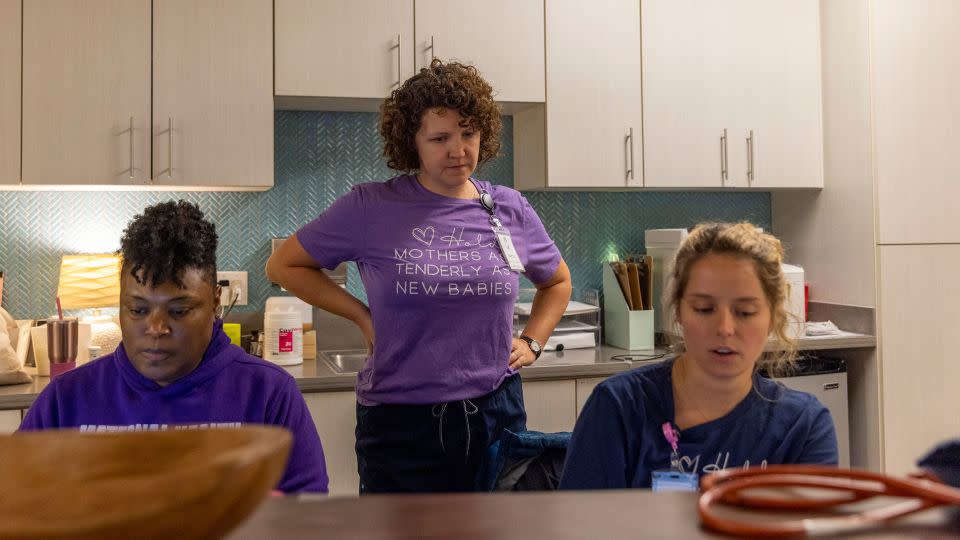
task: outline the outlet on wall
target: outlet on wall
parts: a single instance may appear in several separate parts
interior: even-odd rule
[[[248,283],[246,271],[217,271],[217,281],[226,280],[230,282],[230,286],[224,288],[221,292],[220,303],[224,306],[229,306],[233,297],[235,288],[239,288],[240,293],[235,305],[247,305],[248,301]]]

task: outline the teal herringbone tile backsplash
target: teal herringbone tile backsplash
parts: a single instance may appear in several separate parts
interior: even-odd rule
[[[216,224],[220,235],[218,262],[222,270],[246,270],[249,274],[250,304],[236,311],[260,311],[266,298],[280,293],[263,275],[271,237],[286,236],[311,219],[356,183],[386,179],[393,174],[383,163],[375,113],[331,113],[279,111],[275,115],[276,186],[266,193],[124,192],[0,192],[0,269],[5,276],[2,304],[16,318],[36,318],[53,313],[59,262],[62,253],[101,252],[117,250],[121,233],[127,222],[146,206],[164,200],[182,198],[197,203]],[[685,227],[702,220],[748,220],[770,229],[770,198],[768,193],[655,192],[540,192],[527,194],[571,267],[575,289],[600,288],[600,262],[611,251],[621,254],[643,250],[643,231],[648,228]],[[499,184],[512,185],[513,150],[511,117],[505,117],[502,156],[476,175]],[[349,290],[362,297],[358,274],[351,268]]]

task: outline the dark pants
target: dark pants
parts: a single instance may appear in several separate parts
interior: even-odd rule
[[[515,374],[507,379],[493,392],[473,399],[428,405],[397,405],[357,406],[356,448],[361,493],[472,491],[476,489],[480,467],[486,458],[488,448],[506,428],[514,432],[524,430],[526,421],[520,376]]]

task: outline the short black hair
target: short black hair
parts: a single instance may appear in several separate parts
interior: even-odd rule
[[[216,250],[218,238],[215,225],[207,220],[197,205],[181,200],[160,203],[146,208],[142,214],[135,216],[123,233],[120,252],[124,270],[128,269],[139,284],[154,287],[170,281],[183,289],[182,277],[185,269],[192,267],[202,271],[214,287],[216,286]]]

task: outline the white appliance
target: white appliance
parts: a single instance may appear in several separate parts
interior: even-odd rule
[[[773,378],[789,388],[813,394],[828,409],[834,422],[837,437],[840,467],[849,467],[850,460],[849,441],[848,391],[845,360],[829,358],[804,358],[797,361],[797,369],[790,376]]]

